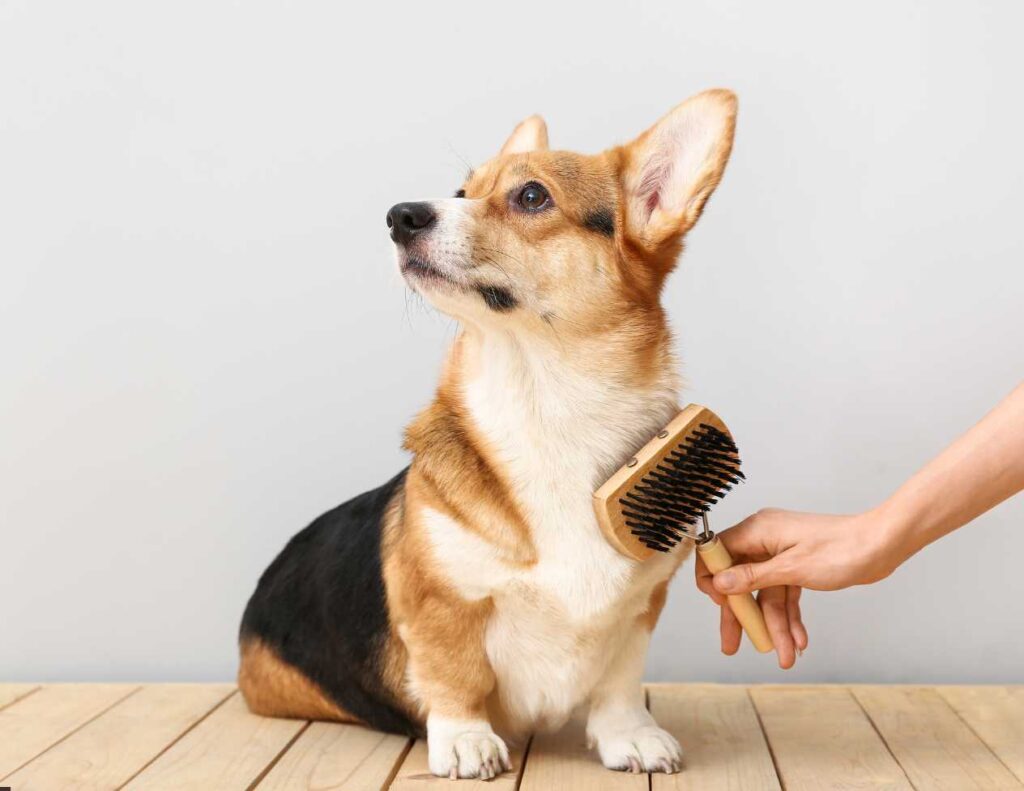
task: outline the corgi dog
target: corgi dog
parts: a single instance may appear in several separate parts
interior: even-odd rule
[[[495,158],[473,171],[451,199],[396,204],[386,218],[407,286],[460,323],[432,403],[413,420],[404,437],[412,463],[392,480],[327,512],[294,536],[262,576],[241,621],[239,687],[251,710],[261,715],[356,722],[382,730],[427,737],[430,771],[439,776],[487,779],[510,769],[508,744],[540,729],[558,729],[578,707],[587,707],[587,735],[606,768],[625,771],[674,772],[681,767],[680,746],[646,710],[642,677],[649,640],[665,601],[667,585],[690,549],[686,545],[639,562],[617,552],[604,538],[593,511],[594,490],[679,411],[677,366],[660,293],[690,230],[722,177],[732,146],[737,106],[733,93],[716,88],[691,97],[630,143],[591,156],[549,149],[546,123],[535,115],[518,124]]]

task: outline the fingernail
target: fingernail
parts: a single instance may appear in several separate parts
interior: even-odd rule
[[[719,588],[731,589],[736,585],[736,576],[734,572],[727,570],[716,576],[715,580]]]

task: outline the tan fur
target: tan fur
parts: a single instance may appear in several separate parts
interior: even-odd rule
[[[350,722],[361,722],[358,718],[341,708],[321,690],[319,686],[303,673],[279,657],[274,650],[256,638],[242,641],[240,648],[240,664],[237,679],[238,687],[252,712],[265,716]],[[392,633],[382,647],[379,657],[379,672],[386,689],[381,691],[389,701],[401,709],[404,705],[415,721],[414,708],[408,705],[405,689],[405,676],[407,665],[406,645]],[[400,490],[388,505],[383,518],[385,546],[381,548],[387,554],[386,542],[395,536],[395,528],[404,518],[404,493]]]
[[[540,116],[534,115],[524,120],[517,126],[500,151],[501,156],[527,151],[544,150],[548,148],[548,137],[546,124]]]
[[[458,342],[451,354],[436,400],[407,428],[406,447],[416,455],[408,475],[405,490],[405,521],[391,530],[383,567],[392,619],[409,651],[409,668],[417,680],[416,698],[408,704],[425,716],[427,700],[432,710],[454,716],[483,716],[486,699],[495,683],[484,652],[483,633],[491,607],[490,602],[467,602],[452,590],[443,575],[431,562],[431,550],[417,515],[427,506],[450,515],[482,539],[497,546],[509,564],[526,565],[536,561],[527,528],[506,485],[488,457],[487,445],[476,433],[463,412],[454,382],[460,358]]]
[[[520,123],[497,157],[474,171],[462,187],[474,208],[469,257],[481,278],[513,283],[532,300],[521,310],[496,318],[487,312],[462,313],[463,305],[438,298],[439,305],[463,320],[463,328],[448,357],[435,400],[407,429],[405,445],[415,455],[406,486],[406,517],[384,565],[392,618],[410,654],[409,691],[424,710],[433,707],[451,716],[478,717],[495,683],[482,643],[492,603],[464,601],[435,562],[419,515],[425,507],[448,515],[464,529],[492,545],[506,564],[528,568],[537,558],[530,527],[494,453],[465,412],[465,388],[479,375],[480,345],[491,324],[512,325],[527,339],[559,347],[582,373],[608,385],[641,391],[658,385],[675,366],[667,322],[659,300],[661,289],[681,250],[683,235],[696,221],[722,173],[731,149],[734,107],[722,139],[694,187],[694,195],[677,217],[652,215],[658,226],[639,230],[623,190],[637,177],[657,125],[629,144],[592,156],[548,149],[546,125],[536,116]],[[528,180],[544,184],[559,210],[528,216],[511,209],[510,198]],[[652,630],[665,603],[668,579],[655,584],[638,622]],[[596,211],[611,214],[619,231],[612,238],[586,227],[586,217]],[[696,100],[730,103],[728,92],[707,92]]]
[[[465,413],[460,393],[465,356],[463,352],[466,339],[458,338],[450,352],[434,402],[418,416],[406,430],[405,448],[415,454],[406,495],[409,510],[415,510],[414,504],[428,504],[447,512],[467,528],[507,552],[510,562],[527,565],[535,560],[528,528],[493,456]]]
[[[618,176],[624,157],[618,148],[599,155],[589,156],[560,151],[545,151],[507,156],[491,161],[475,171],[465,185],[466,198],[478,200],[476,233],[472,241],[475,260],[481,262],[481,272],[493,273],[495,281],[526,282],[543,310],[512,318],[549,337],[553,332],[574,339],[593,336],[626,315],[656,331],[664,324],[657,298],[667,267],[649,267],[636,248],[625,239],[611,239],[580,226],[589,212],[607,209],[621,226],[624,219]],[[538,180],[549,189],[560,211],[525,217],[509,209],[509,193],[528,180]]]
[[[438,227],[406,241],[398,255],[429,262],[440,274],[410,284],[461,323],[433,402],[408,426],[404,446],[414,455],[400,500],[385,522],[381,559],[392,632],[382,653],[387,694],[429,729],[431,771],[480,773],[480,755],[503,749],[490,725],[512,723],[520,732],[563,721],[578,703],[591,702],[590,731],[606,764],[618,767],[643,739],[654,739],[649,757],[658,768],[678,763],[678,745],[674,752],[644,708],[640,679],[647,640],[665,604],[668,583],[689,547],[640,564],[625,560],[604,542],[589,505],[591,493],[678,409],[676,364],[660,292],[690,230],[722,175],[732,142],[736,102],[729,92],[711,91],[689,100],[631,143],[592,156],[548,149],[547,128],[537,116],[520,123],[497,157],[474,171],[463,186],[466,200],[439,201]],[[261,646],[247,648],[240,683],[254,710],[345,717]],[[645,196],[664,136],[672,121],[711,107],[706,158],[687,162],[681,173],[692,178],[672,194]],[[530,213],[515,204],[517,192],[532,181],[549,191],[555,209]],[[517,300],[513,310],[496,310],[482,298],[481,286],[508,286]],[[525,709],[501,691],[524,690]],[[563,672],[576,688],[561,690],[554,681]],[[637,729],[635,741],[615,735],[626,726]],[[455,740],[461,735],[474,745],[461,754]],[[538,674],[521,666],[537,658]],[[549,645],[555,654],[532,657]]]
[[[305,675],[279,658],[273,650],[257,639],[246,641],[241,647],[241,662],[238,678],[239,688],[250,710],[256,714],[273,717],[358,722],[359,720],[335,704]]]
[[[649,631],[653,631],[655,627],[666,602],[669,581],[665,580],[654,587],[649,599],[647,607],[644,613],[640,616],[639,620]]]

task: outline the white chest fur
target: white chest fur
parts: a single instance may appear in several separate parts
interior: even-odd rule
[[[487,653],[498,678],[498,692],[512,727],[558,726],[584,700],[612,658],[624,634],[623,628],[646,609],[653,587],[672,573],[676,559],[663,555],[641,565],[621,555],[604,539],[593,513],[592,493],[617,466],[673,416],[677,408],[670,377],[665,386],[636,392],[542,358],[531,358],[523,349],[498,342],[481,355],[479,375],[465,384],[464,400],[477,428],[497,455],[530,528],[539,561],[525,570],[505,563],[494,548],[439,512],[427,513],[426,520],[438,558],[462,594],[473,599],[491,597],[496,607],[486,634]]]

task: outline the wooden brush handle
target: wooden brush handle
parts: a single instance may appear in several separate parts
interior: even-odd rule
[[[751,593],[728,595],[728,603],[756,650],[763,653],[772,651],[774,647],[761,611]],[[714,536],[710,541],[697,544],[697,550],[706,566],[714,575],[733,566],[733,561],[727,550],[718,537]]]

